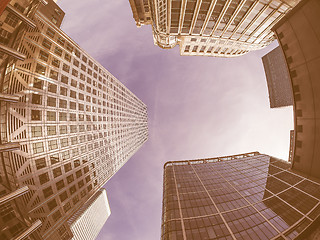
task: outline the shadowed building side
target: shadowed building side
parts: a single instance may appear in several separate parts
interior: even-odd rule
[[[244,239],[249,240],[270,239],[285,240],[294,239],[307,232],[319,220],[320,210],[320,179],[310,179],[290,169],[290,163],[256,152],[223,157],[192,160],[166,162],[164,169],[162,231],[161,240],[180,240],[203,239],[229,240]]]
[[[304,0],[299,4],[284,18],[274,27],[279,43],[284,53],[289,71],[293,90],[294,108],[294,120],[295,140],[293,158],[293,168],[311,176],[320,177],[320,83],[320,29],[319,25],[320,19],[320,2],[317,0]]]

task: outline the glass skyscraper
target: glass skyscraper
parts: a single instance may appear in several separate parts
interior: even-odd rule
[[[319,221],[320,209],[320,179],[311,179],[291,170],[290,163],[256,152],[224,157],[184,161],[167,162],[164,167],[164,182],[162,228],[162,240],[233,239],[255,240],[262,239],[295,239],[299,234],[304,233]]]

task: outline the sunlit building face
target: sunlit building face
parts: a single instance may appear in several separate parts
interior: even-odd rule
[[[250,51],[260,49],[270,44],[275,38],[271,28],[290,10],[300,1],[294,0],[201,0],[155,0],[143,1],[143,6],[140,0],[131,0],[130,2],[134,17],[137,25],[152,24],[154,40],[155,44],[163,48],[169,49],[179,44],[181,55],[202,56],[231,57],[242,55]],[[146,21],[147,15],[151,11],[151,20]],[[148,12],[145,11],[149,8]]]
[[[9,59],[6,65],[5,74],[1,76],[1,94],[7,98],[16,101],[1,101],[1,144],[7,143],[14,144],[14,149],[10,149],[2,154],[1,171],[5,169],[9,177],[7,184],[12,190],[28,185],[29,191],[20,198],[21,204],[29,214],[25,218],[42,221],[39,231],[43,238],[68,239],[72,235],[68,228],[67,220],[123,166],[148,138],[147,115],[146,105],[108,71],[83,50],[58,27],[59,19],[50,17],[60,10],[51,0],[44,10],[38,11],[32,19],[35,28],[28,28],[18,45],[17,49],[24,59]],[[9,23],[3,23],[4,28]]]

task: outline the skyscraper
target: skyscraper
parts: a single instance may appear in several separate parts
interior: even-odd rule
[[[223,239],[293,239],[301,234],[308,235],[313,227],[317,227],[320,220],[320,179],[312,179],[290,170],[290,163],[256,152],[231,156],[185,161],[167,162],[164,167],[164,182],[162,228],[162,240]]]
[[[285,58],[280,47],[277,47],[267,54],[261,58],[264,66],[267,83],[269,95],[270,107],[273,108],[288,106],[292,106],[293,104],[292,88],[289,74]]]
[[[211,56],[230,57],[242,55],[252,50],[260,49],[270,44],[275,38],[271,28],[277,22],[291,9],[300,1],[298,0],[201,0],[173,0],[169,1],[159,0],[129,0],[137,26],[144,24],[152,24],[154,43],[162,48],[169,49],[179,44],[181,55],[202,56]],[[151,20],[149,15],[151,11]]]
[[[84,240],[82,239],[91,240],[95,240],[100,231],[104,224],[107,220],[111,213],[110,207],[108,201],[106,191],[105,189],[101,189],[86,202],[83,207],[82,207],[68,220],[71,230],[73,234],[73,240]]]
[[[17,48],[24,57],[24,60],[7,61],[5,73],[1,77],[1,94],[12,101],[1,101],[0,129],[1,133],[1,158],[0,162],[2,181],[7,188],[3,195],[7,194],[9,189],[13,190],[28,186],[28,190],[20,197],[23,208],[27,213],[24,218],[34,221],[38,220],[42,223],[38,233],[45,239],[70,239],[72,235],[67,220],[77,212],[126,162],[144,143],[148,136],[146,105],[109,72],[89,55],[59,28],[64,15],[63,11],[51,0],[31,18],[36,26],[28,28]]]

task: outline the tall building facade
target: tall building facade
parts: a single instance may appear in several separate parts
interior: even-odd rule
[[[68,220],[71,230],[73,234],[73,240],[84,240],[82,239],[91,240],[95,240],[98,235],[104,224],[107,220],[111,213],[111,212],[105,189],[101,189],[86,202],[83,207],[82,207]]]
[[[67,221],[72,216],[114,175],[143,144],[148,139],[147,114],[147,106],[109,72],[89,55],[59,28],[64,15],[60,8],[51,0],[47,0],[48,4],[35,13],[32,19],[34,27],[28,27],[17,49],[26,58],[8,62],[1,78],[1,95],[6,101],[1,100],[0,129],[1,133],[0,162],[2,181],[7,188],[15,190],[27,186],[28,190],[19,197],[22,207],[28,214],[24,217],[31,223],[38,221],[42,222],[37,232],[45,239],[69,239],[73,236]]]
[[[320,153],[319,149],[320,141],[320,119],[319,115],[320,111],[320,90],[319,83],[320,73],[319,68],[320,60],[320,31],[319,27],[320,6],[320,2],[316,0],[303,0],[284,18],[278,23],[273,28],[285,57],[290,76],[293,91],[294,109],[294,127],[295,133],[294,137],[293,160],[293,168],[310,175],[320,178]]]
[[[269,94],[270,108],[275,108],[287,106],[293,106],[293,99],[292,88],[289,73],[284,55],[280,47],[277,47],[267,54],[261,58],[262,60],[265,72]]]
[[[172,0],[168,1],[164,0],[129,0],[137,26],[151,23],[153,31],[154,43],[162,48],[169,49],[179,44],[181,55],[202,56],[232,57],[242,55],[250,51],[260,49],[270,44],[275,38],[271,28],[278,21],[300,1],[298,0],[187,0]],[[152,12],[151,13],[151,20],[146,21],[150,16],[143,14]]]
[[[311,179],[291,170],[290,163],[256,152],[223,157],[184,161],[167,162],[164,167],[164,182],[162,228],[162,240],[230,239],[256,240],[261,239],[298,239],[301,234],[308,236],[312,228],[319,226],[320,216],[320,179]]]

